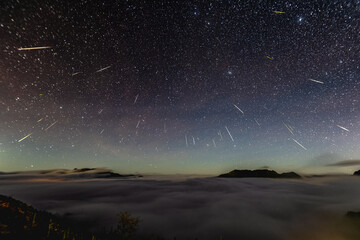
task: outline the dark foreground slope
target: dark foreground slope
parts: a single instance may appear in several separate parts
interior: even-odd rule
[[[117,227],[114,229],[99,231],[95,233],[91,232],[91,228],[87,222],[74,221],[62,216],[58,216],[47,212],[37,210],[31,206],[10,197],[0,195],[0,240],[23,240],[27,239],[32,240],[131,240],[141,240],[145,239],[150,240],[165,240],[162,237],[154,234],[144,234],[141,236],[137,236],[138,224],[140,220],[138,217],[132,217],[128,212],[121,212],[117,214],[118,218]]]
[[[7,197],[0,195],[0,239],[4,240],[29,239],[40,239],[38,240],[47,239],[61,240],[74,239],[95,239],[95,236],[87,232],[81,231],[77,231],[75,227],[65,219],[43,211],[39,211],[32,207],[22,202],[9,197]]]
[[[217,177],[230,178],[293,178],[298,179],[302,177],[294,172],[289,172],[280,174],[275,171],[271,170],[263,169],[259,169],[261,170],[234,170],[228,173],[222,174]]]

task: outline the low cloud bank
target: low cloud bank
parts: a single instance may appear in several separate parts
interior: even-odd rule
[[[0,172],[0,180],[27,181],[39,182],[42,181],[46,182],[47,181],[70,181],[85,180],[103,178],[103,179],[107,178],[111,179],[118,178],[138,178],[143,176],[136,174],[119,174],[105,168],[76,168],[71,170],[67,169],[38,170],[31,171],[11,172]]]
[[[160,235],[170,239],[222,239],[278,239],[329,239],[330,235],[334,239],[345,239],[344,231],[348,231],[348,226],[341,225],[345,213],[349,210],[360,210],[360,178],[354,177],[342,177],[340,178],[329,178],[298,180],[246,179],[225,179],[213,178],[191,179],[183,181],[127,180],[65,181],[33,182],[6,179],[0,180],[0,194],[7,195],[31,204],[37,208],[47,210],[53,213],[66,214],[76,219],[88,220],[96,229],[109,228],[116,225],[116,212],[125,211],[141,218],[139,234],[151,233]]]

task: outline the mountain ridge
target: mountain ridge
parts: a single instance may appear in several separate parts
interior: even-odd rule
[[[282,173],[280,174],[273,170],[264,169],[250,170],[240,170],[236,169],[224,174],[221,174],[217,177],[224,178],[291,178],[298,179],[302,178],[301,176],[294,172],[288,172]]]

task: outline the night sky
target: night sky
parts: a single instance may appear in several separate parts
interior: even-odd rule
[[[55,168],[106,167],[122,172],[161,173],[218,173],[237,168],[257,168],[267,166],[278,171],[293,170],[310,173],[315,172],[347,171],[347,168],[329,168],[324,165],[338,161],[359,159],[360,149],[360,4],[359,0],[349,1],[140,1],[11,1],[3,0],[0,5],[0,170],[5,171]],[[33,47],[48,47],[37,49],[26,49]]]

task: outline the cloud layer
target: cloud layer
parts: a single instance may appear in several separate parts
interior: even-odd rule
[[[328,164],[325,166],[340,167],[357,166],[359,166],[360,164],[360,160],[342,160],[344,161],[339,161],[334,163]]]
[[[168,238],[187,239],[250,239],[326,239],[330,236],[344,239],[344,232],[348,227],[340,224],[345,213],[349,210],[360,210],[360,190],[358,186],[360,178],[352,177],[341,178],[330,178],[299,180],[243,179],[223,179],[213,178],[191,179],[180,181],[132,180],[107,180],[44,182],[30,182],[15,180],[2,180],[0,186],[0,194],[9,195],[31,204],[40,209],[48,210],[54,213],[67,214],[76,219],[82,219],[91,222],[97,228],[114,226],[116,222],[116,213],[126,211],[141,218],[139,234],[149,233],[158,234]]]

